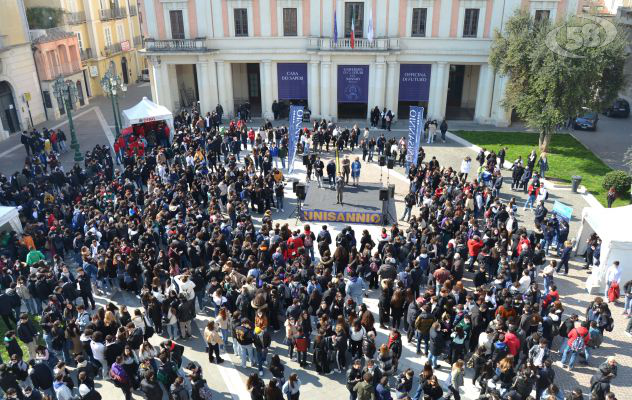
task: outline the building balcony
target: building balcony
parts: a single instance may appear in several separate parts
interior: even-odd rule
[[[68,12],[64,14],[64,19],[67,25],[78,25],[86,22],[86,15],[84,11],[79,11],[81,12]]]
[[[135,16],[139,13],[137,11],[137,7],[134,5],[129,5],[129,15],[131,16]]]
[[[157,40],[149,38],[145,38],[145,48],[147,52],[200,52],[207,51],[206,38],[184,39],[163,39]]]
[[[115,19],[127,18],[127,9],[123,7],[116,7],[118,8],[103,9],[99,10],[99,16],[101,21],[105,21]]]
[[[309,45],[311,49],[326,51],[369,51],[373,52],[378,51],[386,51],[399,49],[399,43],[398,38],[381,38],[370,40],[363,38],[356,38],[354,44],[354,48],[351,47],[351,38],[340,38],[336,41],[332,38],[310,38],[310,42]]]
[[[65,64],[48,65],[48,67],[45,67],[40,70],[40,78],[44,81],[52,81],[56,79],[60,76],[64,77],[64,78],[80,72],[81,72],[81,66],[77,64],[71,63],[63,63]]]
[[[81,49],[80,52],[80,57],[81,61],[86,61],[95,58],[95,57],[91,48],[87,48],[85,49]]]
[[[121,45],[121,43],[114,43],[110,45],[106,45],[103,50],[103,56],[107,57],[123,51]]]

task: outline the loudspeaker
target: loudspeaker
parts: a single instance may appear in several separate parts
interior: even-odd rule
[[[379,191],[379,200],[382,201],[388,201],[389,199],[389,189],[385,188],[381,188]]]
[[[296,193],[297,189],[297,187],[298,183],[299,183],[297,179],[293,179],[292,182],[292,189],[293,193]]]
[[[296,194],[298,199],[303,200],[304,200],[306,196],[305,185],[304,183],[297,183],[296,186]]]
[[[386,158],[383,154],[382,156],[379,156],[378,162],[380,167],[382,167],[386,165]]]
[[[308,165],[309,161],[309,156],[306,154],[303,155],[303,159],[302,161],[304,166]]]
[[[395,160],[393,158],[389,158],[387,161],[387,167],[388,169],[392,169],[394,168],[394,164]]]

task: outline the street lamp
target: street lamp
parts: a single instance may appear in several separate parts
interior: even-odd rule
[[[68,120],[71,137],[71,146],[74,150],[74,162],[80,162],[84,160],[80,150],[80,146],[76,136],[76,134],[72,118],[72,105],[76,103],[78,98],[78,90],[75,83],[70,80],[64,80],[62,75],[55,80],[53,87],[53,92],[57,99],[64,107],[66,111]]]
[[[122,82],[121,78],[117,75],[114,61],[111,61],[108,69],[101,80],[101,85],[104,92],[107,95],[111,98],[115,122],[116,134],[117,140],[121,133],[121,117],[118,102],[118,97],[121,93],[125,93],[127,90],[127,86]]]

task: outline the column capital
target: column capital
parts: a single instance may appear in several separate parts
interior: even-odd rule
[[[265,60],[260,61],[264,64],[271,64],[271,60],[265,59],[267,60]]]
[[[309,60],[309,63],[313,65],[316,65],[320,63],[322,61],[318,60]]]
[[[387,60],[387,63],[390,68],[390,66],[394,66],[396,65],[400,62],[397,61],[389,60]]]
[[[221,65],[225,63],[225,61],[223,60],[217,59],[219,60],[216,60],[217,63]]]
[[[437,61],[437,64],[440,66],[444,66],[448,64],[448,62],[444,61]]]

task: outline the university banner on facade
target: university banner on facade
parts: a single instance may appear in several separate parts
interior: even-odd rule
[[[417,102],[429,100],[431,69],[431,64],[400,64],[399,98],[400,101],[412,101]]]
[[[277,63],[278,96],[278,100],[308,100],[307,68],[307,63]]]
[[[369,65],[339,65],[337,73],[337,99],[338,103],[368,103]]]
[[[299,137],[299,133],[302,128],[303,114],[303,106],[290,106],[289,119],[289,158],[288,173],[292,173],[294,168],[294,163]]]
[[[374,224],[380,225],[382,222],[382,214],[375,212],[349,211],[336,211],[315,209],[311,210],[302,210],[302,220],[306,221],[321,222],[336,222],[351,223]]]
[[[411,106],[409,112],[408,134],[407,151],[406,160],[410,166],[410,164],[417,165],[419,148],[421,140],[421,135],[424,124],[423,117],[425,108],[417,106]]]

